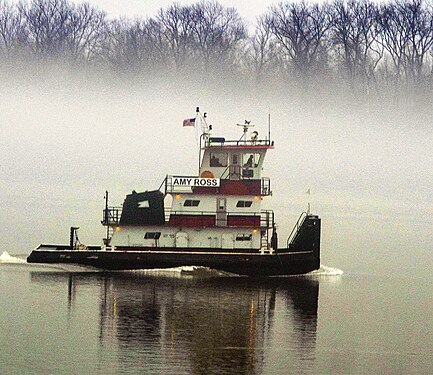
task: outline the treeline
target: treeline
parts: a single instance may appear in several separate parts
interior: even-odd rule
[[[191,5],[174,4],[159,10],[155,16],[147,19],[109,19],[105,12],[87,3],[76,4],[66,0],[34,0],[29,3],[16,3],[0,0],[0,62],[8,65],[17,61],[42,62],[58,62],[73,66],[93,66],[104,67],[118,74],[149,75],[159,72],[173,75],[194,74],[242,78],[254,82],[282,82],[294,80],[304,82],[319,78],[345,82],[354,87],[370,87],[398,85],[433,88],[433,7],[431,2],[394,0],[384,3],[377,3],[366,0],[337,1],[322,4],[285,2],[273,5],[250,27],[234,8],[227,8],[217,2],[205,0]]]

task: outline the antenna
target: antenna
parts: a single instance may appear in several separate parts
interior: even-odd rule
[[[196,107],[196,118],[198,117],[200,120],[202,133],[202,137],[206,140],[208,140],[211,129],[212,131],[212,126],[207,124],[207,120],[206,122],[207,116],[207,112],[205,112],[202,114],[201,115],[199,107]]]
[[[269,112],[268,117],[268,136],[269,144],[271,144],[271,115]]]
[[[244,124],[235,124],[238,126],[243,127],[243,134],[239,140],[241,140],[245,137],[247,132],[248,132],[248,129],[254,127],[255,125],[250,123],[252,122],[248,120],[245,120]]]
[[[201,115],[200,109],[197,105],[196,110],[196,119],[198,118],[200,121],[202,134],[200,135],[198,144],[199,152],[198,163],[200,168],[201,161],[202,155],[202,142],[203,142],[205,146],[209,141],[210,137],[210,133],[212,129],[212,125],[209,125],[206,120],[207,118],[207,112],[202,113]],[[197,137],[197,132],[196,135]]]

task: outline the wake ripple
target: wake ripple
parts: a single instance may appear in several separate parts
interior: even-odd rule
[[[344,274],[344,271],[340,269],[331,267],[328,267],[324,265],[320,265],[320,268],[317,270],[308,273],[304,276],[340,276]]]
[[[7,251],[4,251],[0,256],[0,263],[2,263],[17,264],[26,263],[26,260],[11,256]]]
[[[159,269],[146,269],[123,271],[137,274],[152,275],[164,276],[177,277],[192,276],[197,277],[208,277],[231,276],[236,275],[206,267],[198,266],[183,266],[179,267]]]

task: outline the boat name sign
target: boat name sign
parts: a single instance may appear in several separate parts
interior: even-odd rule
[[[183,177],[173,176],[173,183],[172,181],[173,186],[194,187],[219,187],[220,185],[220,179],[218,178],[207,178]]]

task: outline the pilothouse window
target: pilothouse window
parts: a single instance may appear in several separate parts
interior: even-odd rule
[[[193,200],[187,199],[189,200],[185,200],[184,205],[186,207],[197,207],[199,205],[200,201],[201,200]]]
[[[212,154],[211,152],[210,162],[210,166],[213,167],[227,167],[228,155],[227,153],[219,152],[213,152]]]
[[[258,167],[259,162],[260,158],[260,154],[256,153],[248,153],[243,155],[243,167],[246,168],[254,168]]]

